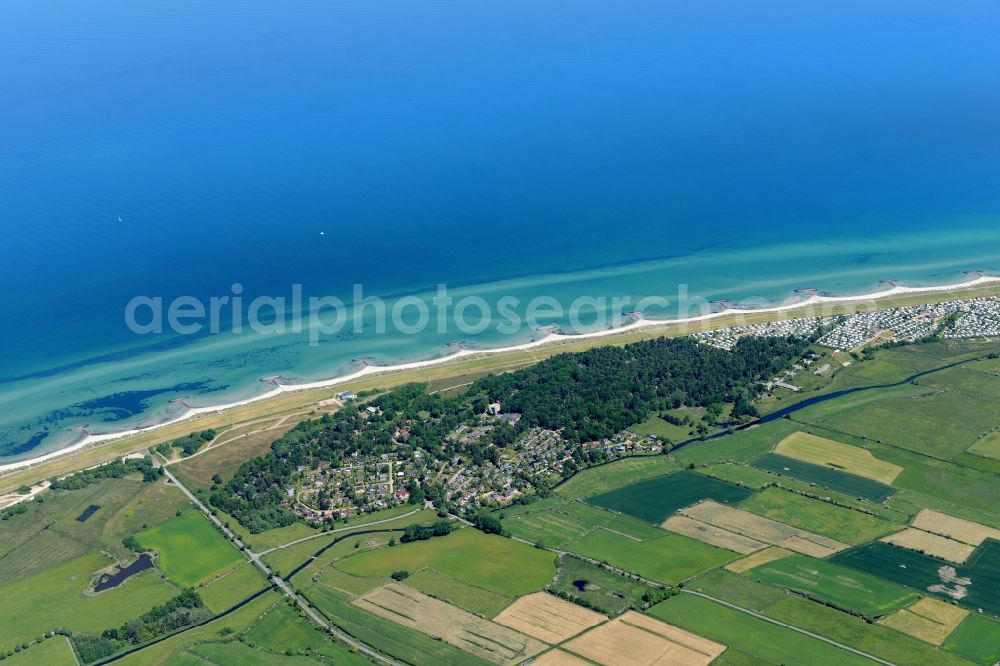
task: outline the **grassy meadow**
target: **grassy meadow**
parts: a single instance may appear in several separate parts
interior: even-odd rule
[[[502,596],[515,597],[539,590],[550,580],[555,572],[555,558],[553,554],[515,541],[494,535],[488,535],[470,528],[464,528],[444,537],[368,551],[346,559],[336,565],[342,571],[361,576],[376,576],[383,577],[400,570],[415,572],[425,568],[431,568],[469,585],[480,587]]]
[[[838,607],[872,617],[884,615],[915,601],[919,598],[913,591],[875,576],[836,565],[826,561],[797,554],[786,557],[754,568],[748,574],[761,581],[790,589],[833,604]]]
[[[234,567],[245,559],[239,552],[199,511],[189,510],[159,526],[141,534],[136,538],[141,545],[157,552],[157,567],[180,587],[192,587]]]
[[[675,584],[707,570],[723,564],[737,557],[736,553],[703,543],[679,534],[665,534],[659,538],[646,541],[638,541],[604,530],[597,530],[589,535],[568,545],[566,550],[600,562],[606,562],[618,568],[664,584]]]

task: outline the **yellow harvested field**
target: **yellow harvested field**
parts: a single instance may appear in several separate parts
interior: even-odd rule
[[[986,538],[1000,539],[1000,530],[995,529],[984,525],[928,509],[923,509],[916,515],[911,524],[918,529],[947,536],[951,538],[973,546],[979,546]]]
[[[881,541],[913,550],[919,551],[957,563],[964,563],[975,549],[971,545],[910,527],[896,533],[883,537]]]
[[[609,620],[606,616],[587,609],[543,591],[522,597],[509,606],[494,618],[494,622],[501,624],[550,644],[560,643],[596,625]]]
[[[359,608],[444,641],[483,659],[502,666],[517,663],[544,650],[547,646],[537,640],[406,587],[393,583],[375,589],[353,601]]]
[[[735,573],[743,573],[758,566],[772,562],[792,554],[791,551],[775,546],[771,546],[763,550],[758,551],[746,557],[731,562],[724,567],[725,569]]]
[[[1000,459],[1000,431],[994,431],[977,440],[972,446],[967,449],[967,452],[973,454],[988,458],[996,459]]]
[[[795,432],[782,440],[775,446],[775,453],[791,458],[864,477],[890,485],[902,471],[902,467],[876,458],[869,450],[802,432]]]
[[[883,618],[880,623],[935,645],[941,645],[965,618],[969,614],[966,610],[939,600],[931,598],[924,598],[910,606]]]
[[[819,558],[823,558],[847,548],[847,544],[803,530],[739,509],[732,508],[707,499],[688,508],[682,509],[679,513],[693,519],[728,530],[761,542],[783,547],[796,552]]]
[[[531,666],[593,666],[590,662],[559,649],[555,649],[543,654],[531,662]]]
[[[630,610],[615,620],[601,625],[566,644],[565,649],[603,666],[707,666],[725,650],[726,646]]]
[[[673,515],[661,524],[661,528],[690,537],[709,544],[724,548],[743,554],[748,554],[765,548],[768,544],[734,532],[699,521],[683,515]]]

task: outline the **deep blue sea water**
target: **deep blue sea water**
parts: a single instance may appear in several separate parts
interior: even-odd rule
[[[653,314],[674,316],[678,284],[705,298],[785,300],[803,286],[847,294],[869,291],[888,278],[919,285],[959,281],[966,270],[1000,271],[1000,6],[993,2],[664,2],[393,0],[248,2],[8,0],[0,10],[0,383],[0,461],[28,457],[74,441],[73,427],[87,422],[95,433],[157,422],[177,413],[168,400],[187,394],[195,406],[230,401],[266,390],[259,377],[276,373],[300,382],[348,371],[361,356],[384,364],[445,354],[451,341],[487,347],[539,336],[533,329],[378,334],[371,325],[309,346],[305,334],[135,335],[125,324],[125,305],[134,297],[225,296],[240,282],[245,297],[287,295],[296,283],[309,295],[335,295],[349,302],[356,282],[369,295],[426,297],[442,282],[458,295],[571,298],[666,295],[673,302]]]

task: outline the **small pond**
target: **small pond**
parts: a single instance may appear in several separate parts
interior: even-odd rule
[[[86,521],[97,511],[101,508],[101,505],[91,504],[76,518],[76,521],[82,523]]]
[[[123,568],[119,567],[115,573],[101,575],[93,590],[95,592],[100,592],[117,587],[131,577],[154,566],[153,559],[147,552],[138,557],[134,562]]]

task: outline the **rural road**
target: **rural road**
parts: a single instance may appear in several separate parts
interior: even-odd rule
[[[225,534],[246,556],[255,565],[279,588],[301,608],[313,622],[347,645],[354,648],[377,661],[390,666],[402,666],[400,663],[388,658],[365,644],[342,632],[330,624],[322,617],[282,579],[275,575],[261,558],[264,553],[256,553],[249,551],[242,542],[239,537],[228,528],[188,489],[164,466],[161,466],[167,478],[187,496],[203,514]]]
[[[356,528],[373,526],[395,521],[418,513],[423,508],[420,508],[394,517],[359,525],[340,528],[319,533],[301,538],[260,552],[258,556],[263,556],[278,550],[284,549],[307,541],[332,535],[346,531],[356,530]]]

